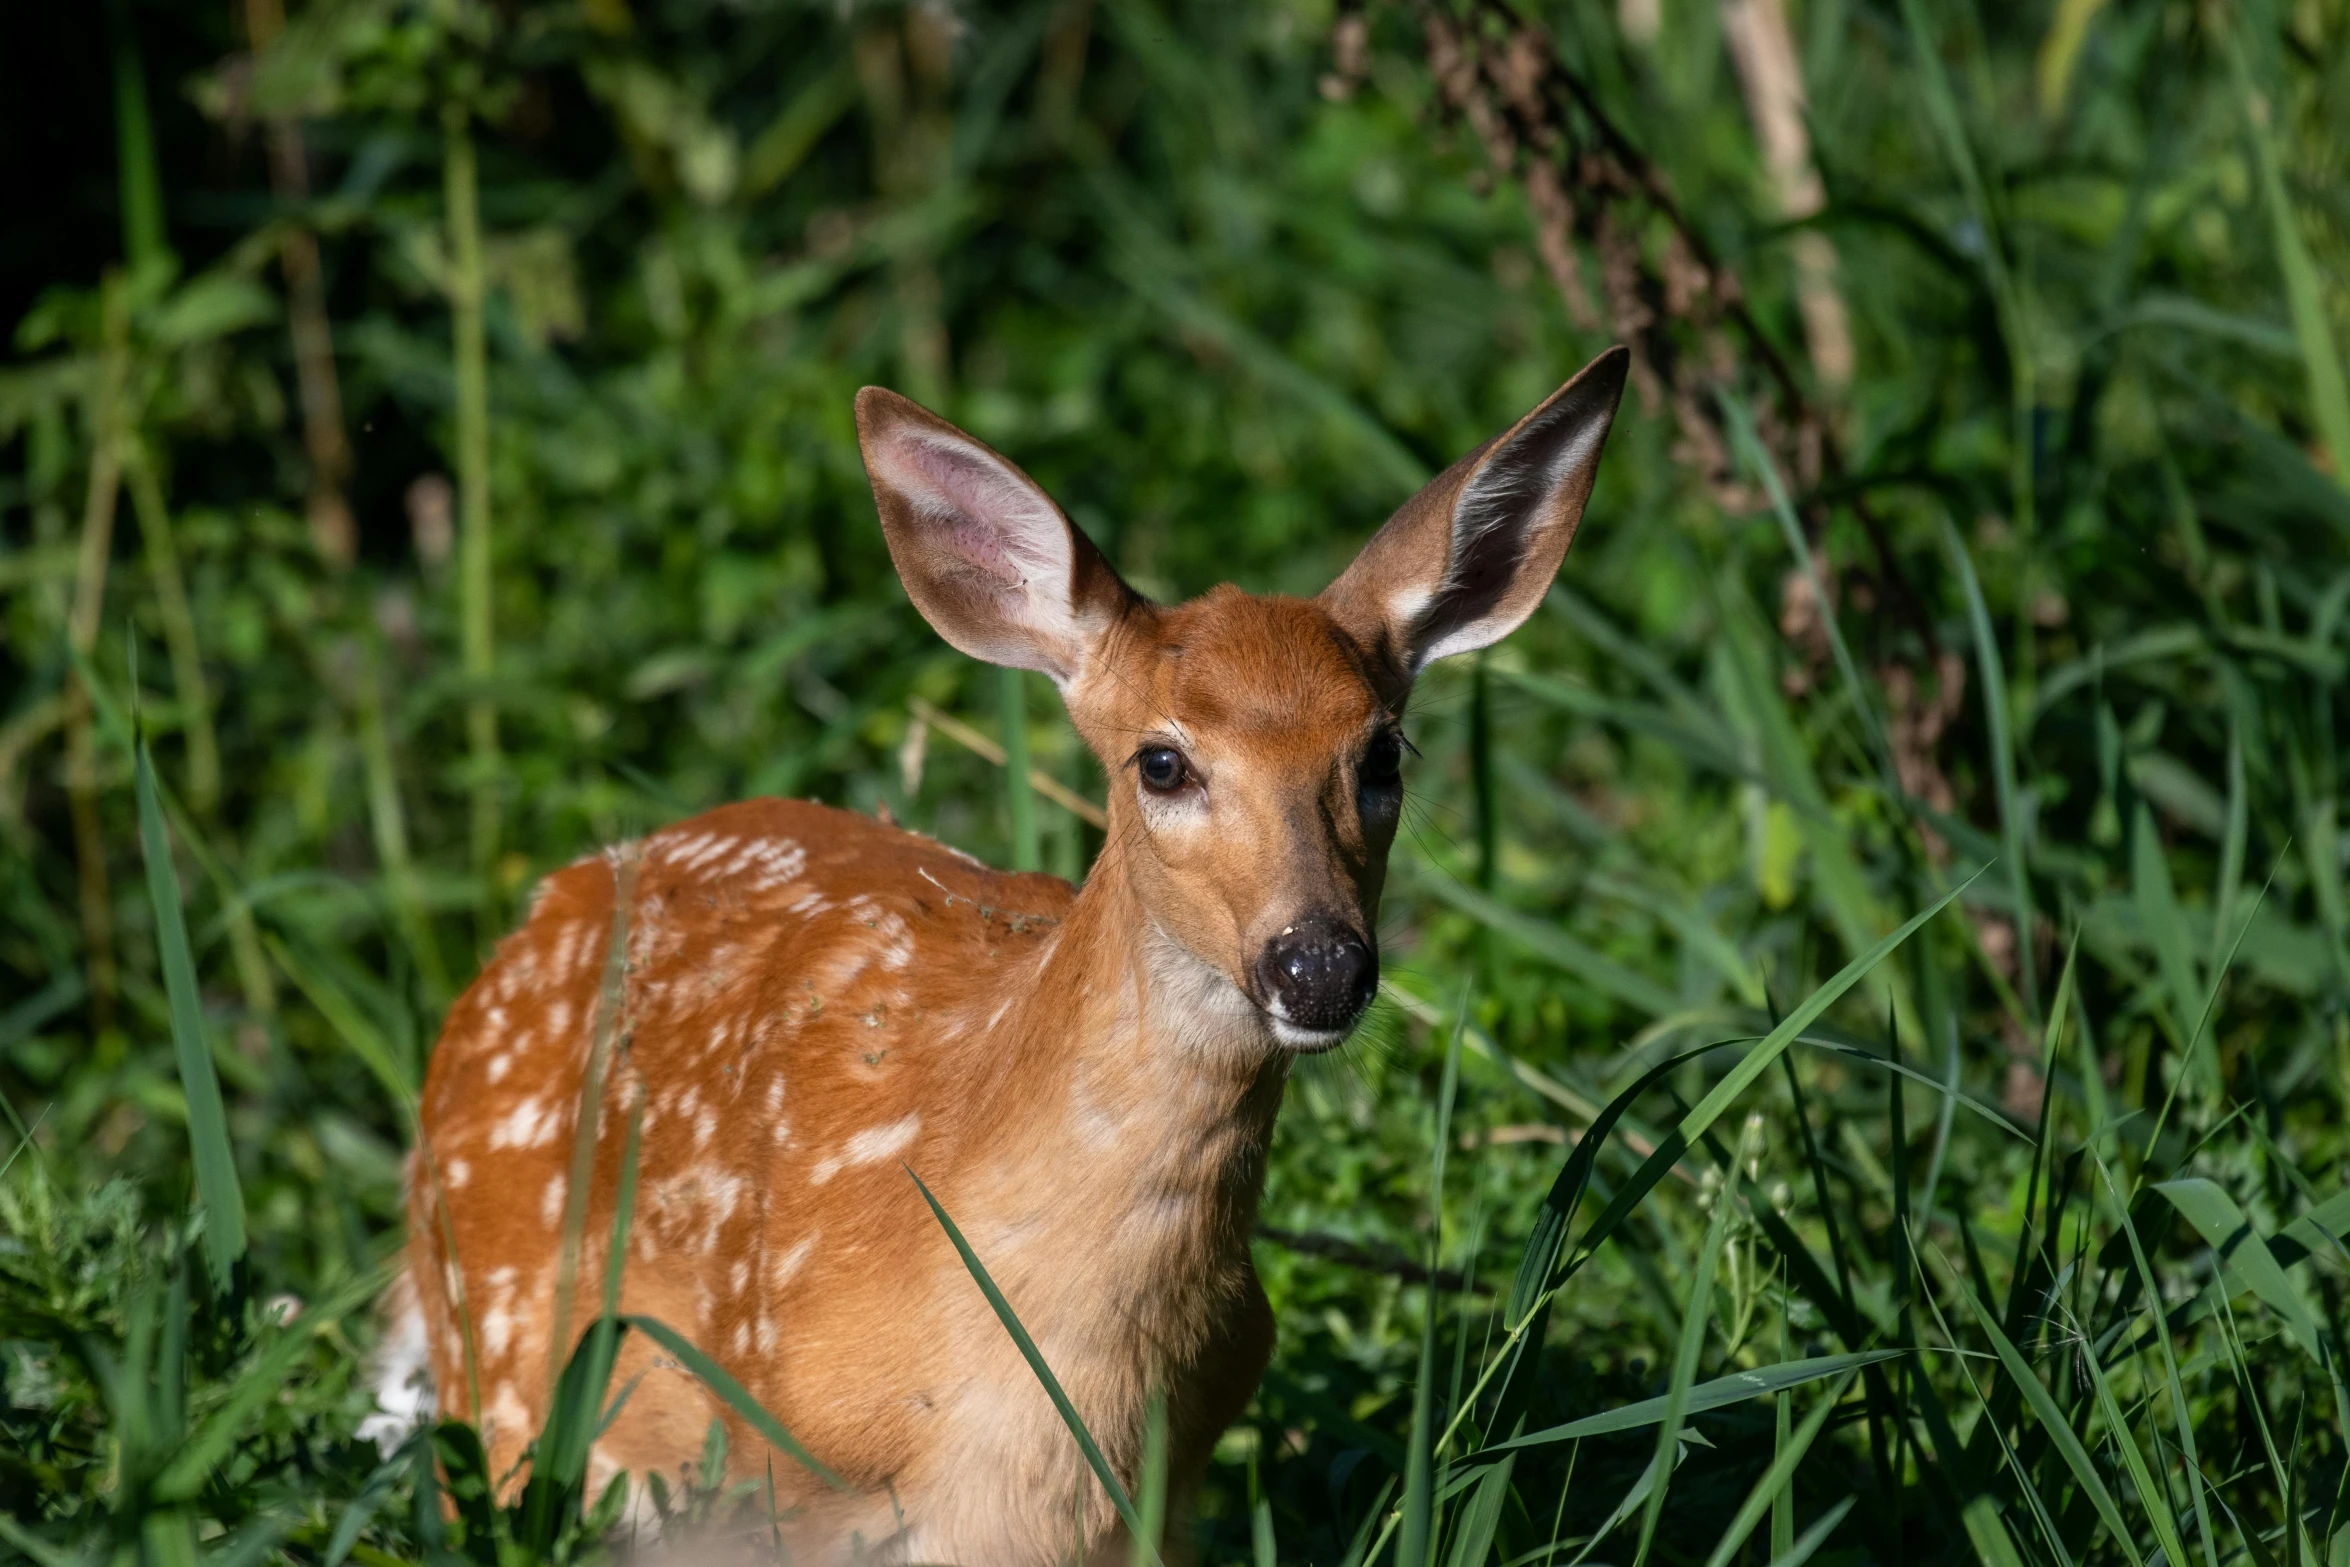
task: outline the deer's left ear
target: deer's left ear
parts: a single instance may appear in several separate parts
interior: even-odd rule
[[[1620,345],[1602,355],[1506,432],[1457,462],[1405,503],[1319,599],[1327,611],[1407,685],[1429,661],[1491,645],[1521,624],[1541,602],[1575,534],[1626,378],[1630,354]]]

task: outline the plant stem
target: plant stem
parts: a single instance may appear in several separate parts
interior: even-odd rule
[[[279,258],[287,293],[288,316],[310,473],[306,511],[314,547],[332,570],[347,570],[355,555],[356,526],[341,486],[350,473],[351,455],[345,431],[317,235],[307,226],[288,226],[279,242]],[[310,195],[306,153],[300,121],[281,117],[268,124],[268,144],[272,188],[281,203],[304,203]],[[244,0],[244,16],[249,43],[256,58],[267,52],[283,30],[282,0]]]
[[[456,406],[456,465],[459,496],[459,579],[463,673],[469,690],[466,713],[471,797],[470,828],[471,863],[480,883],[480,915],[485,924],[492,921],[501,823],[497,712],[489,687],[494,665],[489,439],[483,301],[486,292],[480,243],[476,159],[465,108],[453,104],[444,109],[446,218],[450,252],[449,279]]]
[[[88,413],[92,450],[69,631],[70,646],[86,660],[93,653],[100,624],[121,470],[121,438],[129,368],[129,288],[120,269],[110,271],[101,286],[102,340],[97,382]],[[100,1034],[114,1027],[117,978],[103,836],[97,810],[97,759],[90,692],[78,673],[66,686],[67,787],[77,856],[80,908],[93,1026]]]
[[[118,198],[121,208],[125,264],[145,288],[168,255],[162,200],[142,65],[132,28],[127,0],[115,0],[109,7],[117,149]]]
[[[370,638],[357,650],[354,702],[359,744],[366,782],[372,839],[393,915],[434,1005],[444,1005],[450,994],[449,979],[417,887],[379,677],[380,650]]]
[[[1041,860],[1033,791],[1029,779],[1030,767],[1025,695],[1025,672],[1010,667],[999,670],[1002,732],[1005,757],[1004,772],[1011,841],[1011,869],[1030,872],[1040,868]]]

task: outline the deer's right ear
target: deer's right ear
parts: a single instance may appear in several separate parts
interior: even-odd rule
[[[1136,597],[1084,535],[1022,470],[993,450],[903,396],[869,386],[858,393],[855,406],[861,448],[892,560],[916,608],[951,646],[984,661],[1043,672],[1065,687],[1080,674],[1097,639],[1114,624]]]
[[[1454,464],[1403,505],[1320,599],[1326,609],[1387,667],[1397,701],[1429,661],[1490,645],[1521,624],[1542,601],[1575,533],[1625,381],[1630,355],[1620,346],[1605,352],[1515,425]]]

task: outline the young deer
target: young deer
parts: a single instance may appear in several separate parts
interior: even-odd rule
[[[409,1184],[410,1241],[401,1330],[450,1415],[478,1418],[495,1474],[512,1476],[548,1407],[552,1372],[594,1314],[630,1118],[641,1117],[640,1181],[621,1288],[622,1310],[661,1319],[716,1358],[849,1488],[833,1489],[765,1446],[693,1377],[632,1335],[614,1381],[635,1391],[596,1447],[590,1481],[690,1464],[713,1418],[728,1422],[734,1470],[774,1485],[789,1540],[803,1556],[984,1564],[1105,1560],[1126,1550],[1117,1518],[1051,1405],[908,1178],[919,1174],[967,1236],[1131,1488],[1148,1397],[1165,1392],[1175,1493],[1195,1484],[1216,1438],[1252,1396],[1274,1336],[1249,1249],[1268,1143],[1291,1058],[1342,1042],[1375,993],[1377,905],[1401,805],[1399,726],[1414,678],[1431,660],[1487,646],[1523,622],[1543,598],[1576,529],[1626,375],[1617,348],[1412,498],[1318,598],[1254,597],[1227,586],[1173,608],[1144,601],[1012,462],[898,395],[869,388],[856,401],[860,440],[890,551],[913,603],[947,641],[973,657],[1049,674],[1110,779],[1106,844],[1084,884],[993,871],[927,838],[816,804],[762,800],[727,806],[558,872],[450,1015],[430,1068]],[[592,1091],[599,1101],[581,1255],[562,1268],[577,1108]]]

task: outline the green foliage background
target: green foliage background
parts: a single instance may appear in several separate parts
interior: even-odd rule
[[[950,653],[910,611],[888,568],[852,437],[853,390],[894,385],[1016,457],[1147,593],[1317,590],[1416,483],[1526,409],[1621,332],[1655,334],[1553,602],[1482,665],[1439,670],[1415,702],[1412,816],[1386,917],[1389,999],[1345,1055],[1298,1071],[1277,1140],[1258,1258],[1283,1324],[1274,1375],[1212,1469],[1197,1529],[1206,1559],[1632,1559],[2108,1561],[2342,1561],[2349,957],[2338,759],[2350,568],[2348,12],[2340,2],[1804,0],[1790,10],[1824,205],[1784,220],[1728,50],[1713,0],[1438,5],[1045,0],[948,8],[665,0],[323,0],[206,4],[21,17],[11,122],[33,194],[0,258],[18,312],[0,403],[0,1207],[0,1549],[42,1561],[482,1561],[597,1551],[601,1513],[438,1515],[424,1447],[379,1470],[353,1365],[395,1229],[405,1109],[440,1012],[545,868],[745,794],[806,794],[1076,876],[1097,844],[1083,823],[915,716],[922,702],[1002,739],[1081,795],[1104,786],[1052,703]],[[1603,1140],[1542,1333],[1500,1306],[1562,1154],[1613,1098],[1678,1049],[1758,1034],[1915,911],[1964,883],[1957,904],[1867,976],[1737,1102],[1750,1124],[1689,1120],[1736,1051],[1668,1070]],[[1502,56],[1515,28],[1553,49],[1580,107],[1506,162],[1445,83],[1431,17]],[[1797,295],[1799,236],[1832,242],[1858,368],[1845,386],[1810,363]],[[1786,1359],[1901,1349],[1853,1377],[1683,1417],[1690,1387]],[[348,461],[320,446],[300,362],[302,246],[313,243]],[[1656,168],[1684,223],[1590,183],[1602,120]],[[1564,168],[1585,322],[1557,286],[1529,167]],[[1751,336],[1670,294],[1692,242],[1737,277]],[[1499,1457],[1494,1443],[1657,1396],[1648,1420]],[[133,717],[160,780],[142,856]],[[716,1470],[676,1506],[735,1517]],[[183,897],[194,983],[167,971]],[[1796,1421],[1838,1400],[1800,1463]],[[1662,1452],[1679,1472],[1621,1507]]]

